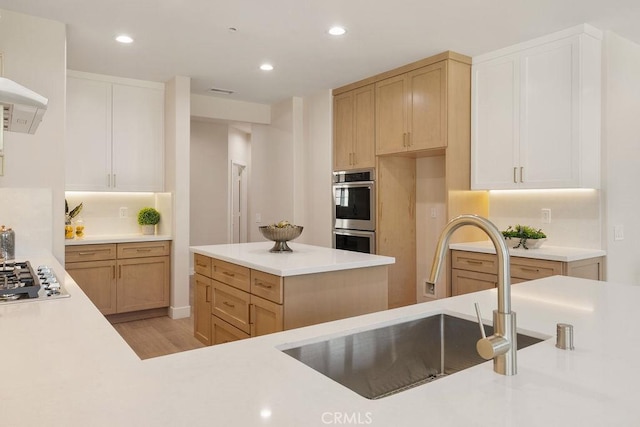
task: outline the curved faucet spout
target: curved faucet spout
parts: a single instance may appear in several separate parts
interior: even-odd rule
[[[477,346],[480,356],[494,359],[494,370],[498,373],[505,375],[515,375],[517,371],[517,341],[515,313],[511,311],[510,276],[510,259],[508,250],[502,234],[495,225],[485,218],[475,215],[461,215],[451,220],[445,227],[439,239],[429,280],[435,286],[445,257],[448,250],[448,246],[451,235],[460,227],[468,225],[478,227],[487,234],[495,247],[498,261],[498,281],[497,285],[498,295],[497,310],[493,311],[494,329],[495,333],[490,337],[481,339]]]

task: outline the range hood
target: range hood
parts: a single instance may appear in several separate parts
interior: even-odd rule
[[[3,130],[7,131],[34,134],[43,117],[47,107],[48,99],[28,89],[9,79],[0,77],[0,103],[3,108]]]

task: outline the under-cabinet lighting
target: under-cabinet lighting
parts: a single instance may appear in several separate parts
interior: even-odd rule
[[[164,193],[160,192],[105,192],[78,191],[77,191],[65,191],[65,194],[71,196],[76,196],[80,197],[84,196],[101,197],[112,197],[116,196],[121,197],[130,197],[151,196]]]
[[[594,193],[598,191],[597,189],[587,188],[565,188],[561,189],[519,189],[497,190],[489,190],[490,193],[501,194],[533,194],[566,193]]]

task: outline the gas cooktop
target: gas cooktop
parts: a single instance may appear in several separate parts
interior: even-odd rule
[[[35,272],[28,260],[23,262],[5,262],[0,265],[0,304],[5,303],[35,301],[69,297],[69,295],[57,278],[53,270],[47,266],[39,266]]]

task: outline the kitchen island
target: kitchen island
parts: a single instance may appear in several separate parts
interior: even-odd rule
[[[388,277],[387,266],[394,263],[394,258],[303,244],[291,243],[292,252],[270,252],[273,242],[255,242],[249,243],[194,246],[190,248],[194,255],[195,285],[194,336],[205,344],[220,344],[232,341],[388,309]]]
[[[639,370],[635,368],[640,356],[640,335],[634,325],[640,323],[640,313],[637,309],[640,287],[559,276],[527,282],[512,288],[512,307],[518,317],[518,328],[551,338],[518,351],[518,375],[507,377],[494,373],[491,361],[379,400],[365,399],[283,353],[280,349],[304,342],[311,342],[444,312],[473,319],[473,302],[479,302],[486,319],[496,305],[496,291],[491,290],[399,308],[225,344],[141,361],[54,260],[32,260],[33,264],[48,263],[63,277],[71,297],[59,300],[0,305],[0,352],[4,364],[17,369],[4,369],[1,389],[2,426],[213,426],[315,426],[356,424],[388,427],[421,425],[458,426],[572,426],[635,425],[640,416]],[[558,321],[574,324],[574,351],[556,349],[554,334]]]

